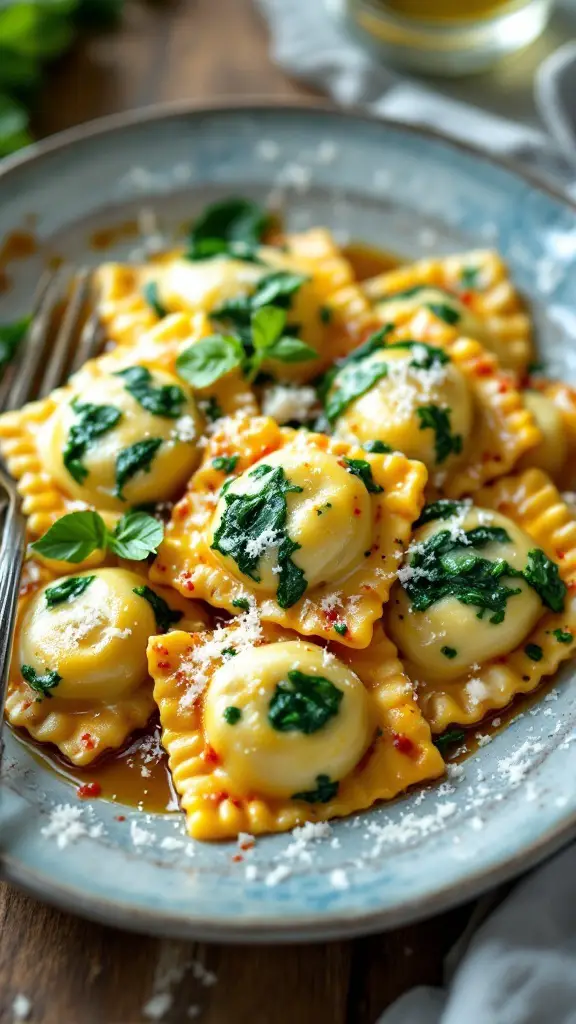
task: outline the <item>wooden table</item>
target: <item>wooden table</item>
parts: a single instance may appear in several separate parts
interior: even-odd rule
[[[148,1009],[167,1010],[161,1019],[168,1024],[194,1019],[210,1024],[372,1024],[387,1005],[414,984],[440,984],[443,957],[468,920],[470,905],[422,924],[365,939],[314,946],[268,947],[211,946],[142,937],[99,926],[53,910],[0,884],[0,1023],[12,1024],[12,1003],[17,994],[27,995],[32,1004],[29,1020],[37,1024],[139,1024],[151,1019],[142,1012],[153,994],[167,994]],[[191,100],[256,94],[281,98],[301,95],[305,92],[269,62],[265,29],[248,0],[165,0],[155,4],[128,2],[122,30],[83,43],[53,70],[37,118],[37,130],[41,136],[101,115],[164,100],[187,98]],[[216,983],[208,986],[196,978],[198,962],[217,975]],[[199,1007],[196,1018],[186,1015],[189,1007]],[[173,985],[162,985],[172,968]]]

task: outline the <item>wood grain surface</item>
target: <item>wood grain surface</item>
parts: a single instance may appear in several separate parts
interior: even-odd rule
[[[387,1005],[414,984],[440,984],[443,957],[470,917],[470,905],[422,924],[355,941],[283,947],[239,947],[191,944],[131,935],[52,910],[6,886],[0,884],[0,1023],[13,1024],[13,1001],[19,993],[31,1001],[29,1020],[35,1024],[140,1024],[155,1019],[171,1024],[197,1020],[204,1024],[373,1024]],[[249,0],[162,0],[156,3],[129,2],[121,31],[86,40],[52,70],[35,118],[38,135],[45,135],[98,116],[164,100],[187,98],[200,100],[256,94],[280,98],[306,94],[270,62],[265,29]]]

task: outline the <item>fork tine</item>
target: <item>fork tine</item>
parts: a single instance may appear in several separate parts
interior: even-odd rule
[[[8,498],[8,505],[4,525],[2,544],[0,552],[0,619],[2,626],[0,633],[0,759],[2,754],[2,724],[8,677],[9,664],[13,639],[20,580],[25,548],[26,521],[21,509],[20,499],[13,484],[0,468],[0,481],[6,490]]]
[[[34,295],[31,313],[31,323],[25,338],[16,353],[9,366],[5,369],[0,382],[0,409],[13,408],[8,403],[10,392],[20,372],[24,357],[24,352],[29,344],[33,325],[40,313],[46,301],[48,291],[53,286],[56,275],[54,271],[46,270],[42,275]]]
[[[88,360],[96,355],[100,347],[102,330],[97,310],[95,309],[90,315],[85,324],[81,333],[80,340],[74,354],[70,372],[75,373]]]
[[[43,398],[62,383],[65,369],[69,360],[71,350],[77,336],[77,331],[90,286],[90,272],[86,269],[79,271],[74,280],[72,295],[67,305],[61,325],[39,388],[38,398]]]
[[[4,398],[3,408],[9,410],[21,407],[31,396],[38,370],[48,342],[53,313],[61,287],[61,275],[58,271],[51,276],[39,300],[30,328],[24,343],[20,348],[11,369]]]

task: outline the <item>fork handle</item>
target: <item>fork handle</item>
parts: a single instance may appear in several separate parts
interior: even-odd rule
[[[2,730],[4,717],[3,712],[7,688],[10,658],[13,640],[20,581],[25,549],[26,520],[21,511],[19,498],[15,495],[9,498],[4,527],[2,545],[0,551],[0,759],[3,751]]]

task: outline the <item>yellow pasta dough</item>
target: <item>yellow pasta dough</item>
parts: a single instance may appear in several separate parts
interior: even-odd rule
[[[19,622],[6,704],[6,715],[11,725],[26,729],[37,741],[55,744],[65,756],[76,765],[88,765],[105,750],[120,748],[134,729],[145,726],[155,707],[147,670],[146,651],[149,636],[157,632],[159,624],[151,598],[164,603],[161,607],[190,630],[201,628],[207,620],[198,605],[162,588],[151,589],[145,585],[142,576],[121,568],[103,568],[93,572],[53,579],[38,589],[28,586],[21,601]]]
[[[576,484],[576,390],[568,385],[534,376],[530,381],[530,388],[523,392],[524,402],[533,415],[542,436],[542,442],[523,457],[520,464],[523,468],[533,466],[544,470],[551,475],[555,482],[567,490],[573,490]]]
[[[246,831],[253,833],[284,831],[304,822],[339,817],[368,806],[380,799],[389,799],[413,783],[442,774],[444,765],[416,704],[410,683],[403,674],[393,646],[378,627],[369,651],[355,652],[337,645],[327,650],[285,631],[260,626],[253,611],[211,634],[193,637],[181,631],[150,640],[148,651],[150,672],[155,680],[154,694],[160,709],[163,744],[168,752],[173,779],[186,815],[189,834],[200,839],[221,839]]]
[[[223,420],[220,429],[213,434],[202,465],[193,478],[188,493],[174,509],[170,525],[151,570],[151,578],[234,613],[237,608],[255,601],[263,620],[327,638],[341,637],[342,643],[355,647],[367,646],[409,536],[411,524],[420,510],[426,478],[425,467],[398,454],[371,454],[321,435],[278,427],[274,421],[263,418]]]
[[[507,705],[516,694],[530,691],[573,653],[576,640],[576,521],[548,477],[539,470],[530,470],[481,490],[475,497],[475,504],[442,502],[424,510],[423,523],[416,531],[409,553],[390,598],[388,625],[392,638],[397,644],[410,678],[416,681],[420,705],[434,732],[441,732],[452,723],[468,725],[481,720],[487,712]]]

